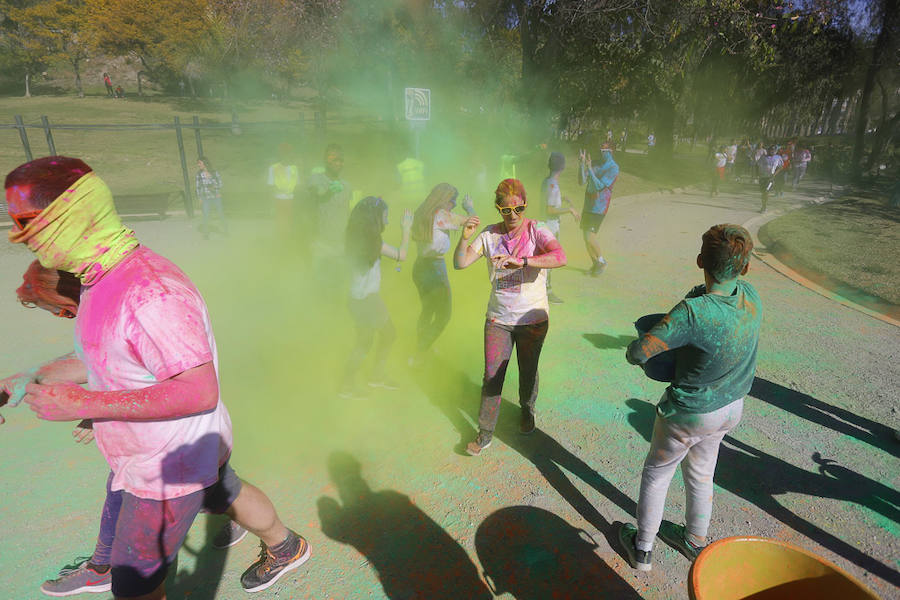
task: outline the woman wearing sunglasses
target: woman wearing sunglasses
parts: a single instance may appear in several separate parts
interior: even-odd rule
[[[566,265],[566,255],[556,238],[545,226],[525,217],[527,201],[524,185],[517,179],[504,179],[495,192],[495,205],[503,221],[485,228],[475,239],[471,239],[480,222],[476,215],[467,219],[454,254],[454,268],[461,269],[468,267],[482,256],[489,257],[487,264],[492,288],[487,310],[484,332],[485,369],[482,386],[478,436],[465,449],[472,456],[478,455],[491,444],[493,432],[497,422],[507,364],[515,346],[519,371],[519,398],[521,410],[520,431],[526,435],[535,430],[534,409],[538,391],[538,362],[542,346],[548,330],[549,306],[546,288],[546,270]]]

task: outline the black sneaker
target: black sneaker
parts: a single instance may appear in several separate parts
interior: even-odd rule
[[[81,559],[77,559],[75,564],[62,569],[57,579],[45,581],[40,588],[41,592],[49,596],[58,597],[64,597],[84,593],[101,593],[111,591],[111,570],[107,564],[105,572],[101,573],[94,570],[95,566],[91,564],[88,556]]]
[[[637,529],[633,524],[625,523],[620,526],[618,533],[618,539],[620,544],[631,567],[641,571],[650,571],[652,568],[652,551],[641,551],[636,548],[635,543],[637,533]]]
[[[481,454],[483,450],[487,449],[492,444],[492,432],[480,431],[479,432],[475,440],[469,443],[466,447],[466,452],[472,456],[477,456]]]
[[[533,433],[536,427],[534,414],[529,410],[521,407],[520,428],[520,433],[526,435]]]
[[[260,542],[261,548],[259,559],[246,570],[241,577],[241,583],[245,591],[252,593],[264,590],[271,586],[286,573],[297,568],[309,559],[311,552],[308,542],[301,536],[290,530],[288,538],[285,542],[286,549],[283,555],[276,557],[263,542]]]
[[[215,536],[212,543],[213,547],[217,549],[224,549],[235,545],[245,538],[248,531],[232,520],[228,520],[221,530]]]
[[[660,538],[673,548],[677,550],[687,558],[693,562],[706,546],[698,546],[689,541],[686,536],[686,532],[684,526],[664,521],[661,526],[658,534]]]

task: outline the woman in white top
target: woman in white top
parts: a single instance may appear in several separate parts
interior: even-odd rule
[[[445,182],[434,187],[415,212],[412,228],[412,237],[417,243],[418,253],[412,274],[422,305],[422,309],[417,322],[417,339],[416,354],[410,361],[411,367],[422,364],[424,356],[449,323],[452,305],[452,296],[444,256],[450,249],[451,243],[449,231],[461,229],[467,217],[450,212],[455,208],[458,190]],[[462,207],[470,217],[474,215],[474,209],[470,198],[466,195]]]
[[[465,449],[471,455],[477,455],[490,445],[499,414],[503,384],[507,367],[515,347],[519,371],[519,400],[521,409],[520,432],[526,435],[535,430],[534,410],[538,391],[538,363],[543,343],[548,330],[549,308],[546,286],[546,270],[565,266],[567,258],[564,251],[547,226],[525,217],[527,202],[524,186],[516,179],[506,179],[500,183],[495,193],[495,205],[502,218],[500,223],[487,226],[476,238],[471,239],[480,222],[477,216],[467,219],[454,255],[455,269],[467,268],[482,256],[489,258],[487,265],[492,288],[487,310],[484,331],[485,368],[482,385],[478,435]]]
[[[346,249],[351,271],[349,308],[356,324],[357,340],[346,365],[339,393],[341,397],[362,396],[355,384],[355,376],[377,336],[376,362],[368,382],[369,386],[397,390],[397,385],[386,377],[385,371],[386,361],[395,337],[394,325],[379,293],[381,280],[380,257],[384,256],[399,261],[405,261],[412,222],[412,213],[406,209],[401,222],[402,238],[399,248],[383,242],[382,235],[388,221],[388,207],[381,198],[370,196],[361,200],[351,211],[346,230]]]

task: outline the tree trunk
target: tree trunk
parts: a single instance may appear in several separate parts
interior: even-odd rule
[[[80,98],[84,98],[84,94],[80,72],[80,68],[79,61],[75,60],[71,60],[75,76],[75,84],[79,99]]]
[[[25,74],[25,95],[26,99],[31,97],[30,87],[30,83],[31,75],[28,71]]]
[[[142,70],[137,72],[137,92],[138,96],[143,96],[142,81],[142,76],[145,74]]]
[[[673,139],[676,114],[675,106],[668,98],[658,97],[656,101],[657,111],[655,122],[656,150],[657,155],[665,159],[671,159],[673,151]]]
[[[861,163],[865,147],[865,137],[869,111],[869,105],[877,76],[882,67],[882,62],[887,51],[892,45],[892,38],[896,35],[900,18],[900,0],[882,0],[882,17],[880,31],[872,51],[872,57],[866,72],[866,77],[858,107],[854,146],[851,161],[851,176],[858,182],[862,177],[863,171]]]

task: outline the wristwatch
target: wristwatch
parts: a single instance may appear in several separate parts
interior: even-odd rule
[[[523,257],[523,268],[527,268],[528,266],[528,257]]]

